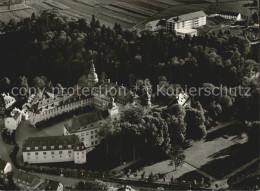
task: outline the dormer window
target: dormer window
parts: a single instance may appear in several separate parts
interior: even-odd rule
[[[62,145],[59,145],[59,148],[62,149]]]
[[[26,150],[30,150],[30,147],[26,147]]]
[[[68,148],[72,148],[72,146],[70,145],[68,145]]]
[[[43,146],[43,149],[46,149],[46,146]]]
[[[40,148],[36,147],[35,146],[35,150],[38,150]]]
[[[51,149],[54,149],[54,146],[51,146]]]

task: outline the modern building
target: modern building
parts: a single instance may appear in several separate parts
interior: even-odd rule
[[[16,101],[14,97],[10,96],[8,92],[8,94],[3,93],[2,96],[4,100],[5,109],[7,109],[11,107]]]
[[[176,35],[179,36],[183,38],[187,35],[191,36],[191,37],[199,35],[198,34],[196,29],[177,29],[176,31]]]
[[[145,30],[153,32],[155,32],[166,28],[166,19],[158,19],[160,20],[156,20],[148,22],[145,26]]]
[[[193,29],[201,26],[206,25],[206,14],[202,11],[197,11],[199,12],[195,12],[187,14],[177,16],[169,18],[166,22],[166,30],[169,32],[173,32],[177,30],[188,29]]]
[[[22,120],[22,111],[16,108],[14,108],[10,114],[10,116],[5,119],[5,127],[7,130],[7,131],[11,133],[11,132],[15,131]]]
[[[4,182],[8,181],[6,180],[8,173],[11,173],[12,171],[12,167],[11,163],[7,162],[4,160],[0,158],[0,178],[1,182]]]
[[[23,157],[23,161],[30,164],[43,163],[67,162],[73,162],[76,164],[81,164],[86,163],[86,148],[83,142],[82,143],[76,135],[70,135],[66,136],[59,136],[37,137],[31,137],[26,140],[23,144],[22,149]]]
[[[221,11],[219,14],[219,16],[229,20],[239,21],[242,20],[242,17],[240,13],[228,11]]]
[[[44,179],[42,179],[39,177],[35,175],[33,175],[29,173],[22,170],[17,171],[19,172],[14,173],[13,178],[14,184],[18,187],[23,190],[36,190],[44,181]]]

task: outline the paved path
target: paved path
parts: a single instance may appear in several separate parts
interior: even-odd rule
[[[251,165],[256,162],[260,159],[258,156],[257,158],[256,158],[249,162],[245,164],[236,170],[229,174],[224,177],[223,179],[227,179],[235,175],[241,171],[245,169]]]
[[[228,126],[231,125],[238,123],[240,122],[237,120],[233,120],[229,122],[225,122],[220,124],[215,127],[210,129],[207,131],[208,133],[209,134],[213,132]]]
[[[201,174],[201,175],[213,180],[213,181],[217,181],[217,179],[210,175],[200,170],[200,169],[193,165],[185,161],[185,163],[186,163],[191,166],[195,168],[198,173]]]

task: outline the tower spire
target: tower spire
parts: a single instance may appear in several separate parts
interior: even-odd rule
[[[87,79],[88,85],[88,87],[93,87],[98,81],[98,76],[95,71],[95,67],[93,59],[92,59],[90,63],[90,68],[88,76],[88,81]]]

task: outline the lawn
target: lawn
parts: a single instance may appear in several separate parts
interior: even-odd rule
[[[139,168],[138,176],[135,178],[140,179],[143,172],[148,176],[151,172],[155,174],[160,173],[165,174],[169,182],[172,176],[176,179],[180,179],[188,181],[196,176],[197,181],[201,180],[203,176],[205,180],[211,178],[212,180],[222,178],[253,159],[256,155],[253,155],[251,150],[247,149],[246,141],[241,141],[242,144],[238,143],[241,138],[240,137],[241,131],[236,124],[232,124],[216,130],[211,132],[205,140],[201,141],[192,142],[190,147],[185,150],[186,159],[184,164],[180,167],[175,170],[175,166],[170,166],[170,160],[167,160],[145,166],[143,168]]]

